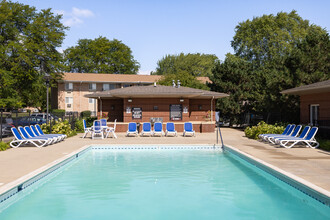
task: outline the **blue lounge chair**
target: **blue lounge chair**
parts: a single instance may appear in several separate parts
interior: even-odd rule
[[[307,146],[308,147],[312,148],[316,148],[320,145],[319,144],[315,139],[315,136],[318,130],[318,128],[316,127],[312,127],[309,132],[305,138],[289,138],[284,140],[280,140],[280,145],[283,147],[287,148],[291,148],[296,145],[299,144],[303,144]]]
[[[142,129],[141,136],[150,136],[152,135],[151,124],[150,122],[144,122],[142,126]]]
[[[258,137],[262,140],[266,141],[267,140],[269,139],[267,138],[266,140],[266,137],[271,136],[278,135],[280,134],[260,134]],[[287,134],[289,129],[291,128],[291,124],[288,124],[287,126],[281,135],[285,135]]]
[[[157,136],[158,135],[163,136],[164,132],[163,131],[163,127],[161,122],[155,122],[154,125],[153,136]]]
[[[16,148],[22,145],[28,144],[32,144],[39,148],[44,146],[48,144],[48,140],[44,139],[28,138],[24,138],[14,126],[11,130],[15,138],[16,139],[10,142],[10,146],[13,148]]]
[[[52,137],[56,137],[58,141],[62,141],[65,137],[65,135],[61,134],[46,134],[40,135],[35,126],[31,125],[30,127],[35,136],[41,136]]]
[[[25,126],[24,129],[27,134],[29,137],[30,138],[44,138],[49,140],[49,144],[55,143],[59,140],[58,137],[57,137],[51,136],[53,137],[43,135],[43,136],[38,135],[40,136],[38,136],[34,134],[34,133],[29,126]]]
[[[176,136],[177,136],[177,131],[175,130],[175,126],[173,122],[167,122],[166,125],[166,129],[165,136],[171,135]]]
[[[40,126],[41,125],[36,124],[35,127],[40,135],[45,135],[42,130]],[[67,137],[67,135],[63,134],[51,134],[54,135],[62,136],[63,139]]]
[[[92,128],[91,127],[87,127],[86,121],[84,118],[83,120],[84,134],[82,138],[85,138],[87,135],[87,134],[91,133],[89,134],[92,134]]]
[[[100,135],[102,139],[104,139],[104,135],[100,120],[95,120],[93,123],[92,138],[93,139],[94,139],[96,135]]]
[[[269,137],[268,140],[270,142],[273,144],[275,144],[275,140],[279,138],[292,137],[297,137],[302,127],[301,125],[298,125],[291,134],[292,135],[281,135]]]
[[[303,130],[299,136],[300,137],[295,137],[298,138],[302,139],[306,138],[307,134],[309,133],[310,127],[311,126],[306,126]],[[289,138],[287,137],[279,137],[281,138],[276,138],[275,140],[275,144],[278,144],[276,145],[280,144],[281,139],[282,140],[286,140]],[[296,139],[292,137],[291,137],[290,139]]]
[[[284,135],[291,135],[294,130],[295,126],[295,124],[291,124],[289,128],[287,130],[285,134],[284,132],[281,134],[272,134],[264,135],[263,138],[264,141],[270,141],[268,140],[272,137]]]
[[[132,134],[136,135],[134,136],[138,135],[137,126],[138,125],[134,122],[130,122],[128,126],[128,128],[126,136],[128,136]]]
[[[183,136],[186,136],[188,134],[194,136],[195,136],[195,131],[193,130],[193,126],[191,122],[185,122],[184,125],[184,129]]]

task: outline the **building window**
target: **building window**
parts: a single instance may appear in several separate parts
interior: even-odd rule
[[[89,86],[89,90],[91,91],[95,91],[96,89],[96,83],[90,83]]]
[[[73,97],[65,97],[65,103],[68,104],[72,104],[73,102]]]
[[[124,84],[123,86],[124,88],[132,86],[129,84]]]
[[[103,84],[103,91],[111,90],[116,88],[116,85],[114,84]]]
[[[103,84],[103,91],[105,91],[110,90],[110,84]]]
[[[158,106],[153,106],[153,110],[158,110]]]
[[[93,98],[89,98],[89,102],[90,104],[94,104],[95,103],[95,99]]]
[[[65,90],[68,91],[72,91],[73,89],[73,83],[65,83]]]
[[[310,124],[312,125],[316,125],[318,124],[319,108],[319,104],[314,104],[310,105]]]

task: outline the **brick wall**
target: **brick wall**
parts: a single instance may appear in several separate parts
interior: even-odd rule
[[[300,119],[301,123],[306,124],[310,123],[310,118],[309,111],[310,113],[309,106],[312,104],[319,104],[319,120],[329,120],[330,118],[330,92],[326,92],[328,93],[311,94],[307,95],[301,95],[300,98]]]
[[[149,122],[151,118],[163,118],[163,122],[171,121],[170,118],[170,105],[175,104],[182,105],[183,108],[188,108],[188,113],[182,113],[182,120],[178,120],[179,122],[194,121],[210,121],[211,100],[201,99],[183,99],[182,103],[179,98],[136,98],[132,99],[132,102],[128,102],[127,98],[124,99],[102,99],[102,107],[103,108],[99,107],[100,111],[102,109],[103,116],[106,115],[110,119],[107,121],[114,121],[115,118],[119,122]],[[132,119],[132,112],[127,114],[126,109],[129,108],[142,108],[142,119]],[[212,105],[213,111],[213,115],[212,119],[215,120],[215,101],[214,99]],[[208,114],[209,118],[206,118]]]

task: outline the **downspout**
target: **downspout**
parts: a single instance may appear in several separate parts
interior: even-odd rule
[[[80,83],[80,89],[79,93],[80,91],[79,96],[79,113],[81,113],[81,92],[82,80]]]
[[[101,101],[100,97],[97,98],[100,100],[100,118],[102,118],[102,99]]]
[[[211,122],[213,122],[213,104],[214,96],[212,96],[211,103]]]

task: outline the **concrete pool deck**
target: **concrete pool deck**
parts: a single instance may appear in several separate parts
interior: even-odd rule
[[[42,148],[38,148],[30,146],[21,147],[0,152],[0,192],[14,181],[24,176],[73,152],[78,150],[84,146],[94,144],[187,144],[208,144],[212,145],[216,143],[216,133],[197,133],[195,137],[183,137],[181,133],[176,137],[125,137],[125,133],[117,133],[118,138],[98,139],[93,140],[89,137],[82,140],[82,134],[67,139],[63,142]],[[322,150],[306,148],[293,148],[289,149],[281,148],[277,148],[272,145],[246,138],[243,131],[229,128],[222,128],[222,133],[224,140],[224,144],[234,147],[245,153],[299,177],[329,192],[330,192],[330,153]]]

